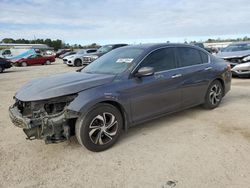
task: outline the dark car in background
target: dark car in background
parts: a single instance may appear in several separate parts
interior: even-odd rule
[[[231,66],[233,75],[235,76],[244,77],[250,77],[250,42],[239,42],[231,44],[225,48],[221,50],[221,52],[217,54],[218,57],[223,59],[229,62]]]
[[[230,89],[231,85],[231,75],[230,66],[223,60],[215,57],[206,51],[194,46],[178,44],[157,44],[153,45],[145,45],[129,46],[116,49],[102,56],[89,65],[77,72],[66,73],[42,78],[31,81],[22,87],[14,96],[15,102],[9,109],[10,118],[15,125],[23,129],[28,139],[43,139],[48,143],[54,143],[69,139],[75,133],[80,144],[92,151],[102,151],[109,148],[117,141],[123,130],[127,130],[130,127],[162,116],[168,114],[202,104],[206,109],[213,109],[219,106],[222,99]]]
[[[0,57],[0,72],[1,74],[4,70],[12,67],[12,63],[10,61]]]
[[[71,49],[59,49],[56,53],[55,57],[57,58],[61,55],[71,51]]]
[[[74,51],[69,51],[71,52],[67,52],[59,56],[60,59],[62,59],[67,56],[76,54],[78,52]]]
[[[98,49],[96,53],[93,53],[89,55],[85,55],[83,58],[83,65],[87,65],[89,64],[103,55],[117,48],[127,46],[127,44],[111,44],[109,45],[105,45]]]

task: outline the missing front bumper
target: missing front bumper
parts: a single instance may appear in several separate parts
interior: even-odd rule
[[[25,117],[21,114],[16,106],[11,106],[9,109],[9,114],[10,118],[14,125],[20,128],[22,128],[27,137],[27,139],[32,140],[37,139],[41,139],[45,140],[45,143],[56,143],[69,139],[71,135],[71,130],[72,130],[68,124],[68,119],[66,118],[66,114],[64,111],[58,114],[32,119]]]

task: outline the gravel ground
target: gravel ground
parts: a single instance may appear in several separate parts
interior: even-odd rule
[[[250,79],[233,79],[231,92],[225,97],[220,107],[214,110],[210,111],[197,107],[184,111],[129,129],[128,133],[124,134],[114,147],[104,152],[98,153],[91,152],[79,145],[75,137],[69,141],[57,144],[46,145],[40,140],[31,141],[25,140],[25,136],[22,130],[11,124],[8,115],[8,108],[12,103],[12,97],[18,88],[30,79],[62,72],[73,71],[77,68],[68,67],[59,60],[51,66],[15,67],[0,75],[0,187],[94,187],[115,187],[124,188],[128,187],[143,188],[195,187],[210,188],[250,187]]]

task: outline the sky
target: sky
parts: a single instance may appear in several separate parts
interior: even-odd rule
[[[0,0],[0,41],[4,38],[23,38],[28,39],[41,38],[62,39],[65,43],[76,44],[88,44],[95,43],[102,44],[122,42],[129,43],[166,42],[166,41],[177,42],[181,42],[193,40],[205,40],[209,38],[234,38],[248,36],[250,37],[250,5],[249,0],[208,0],[204,1],[198,0]]]

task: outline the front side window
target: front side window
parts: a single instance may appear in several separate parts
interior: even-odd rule
[[[176,68],[175,57],[174,53],[174,49],[172,48],[163,48],[165,49],[160,49],[153,52],[148,56],[146,58],[141,64],[139,68],[144,67],[153,67],[155,72],[165,71],[166,70],[170,70]]]
[[[200,54],[200,51],[196,49],[187,47],[181,47],[177,48],[177,49],[180,62],[180,66],[183,67],[185,67],[195,65],[201,64],[203,63],[202,58]]]

